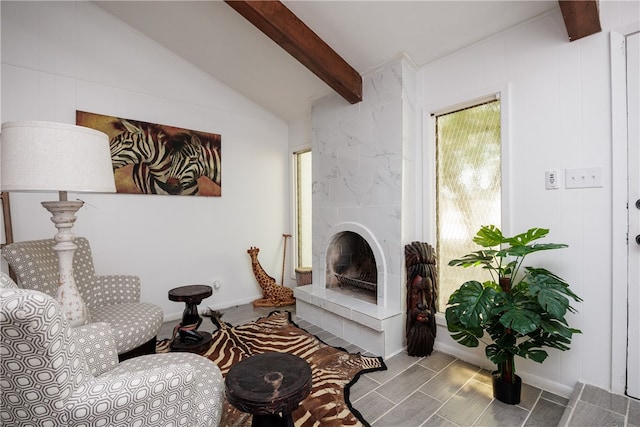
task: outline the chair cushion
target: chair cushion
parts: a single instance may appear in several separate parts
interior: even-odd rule
[[[215,363],[204,357],[190,353],[164,353],[166,354],[148,355],[142,356],[127,360],[121,363],[114,369],[104,375],[110,377],[122,377],[141,370],[159,369],[164,372],[168,367],[191,365],[196,373],[194,393],[187,400],[198,410],[192,412],[192,418],[185,423],[190,427],[217,426],[221,420],[224,398],[225,386],[223,377],[219,368]],[[169,405],[171,402],[155,402],[149,401],[147,405]],[[147,426],[156,424],[148,420]],[[164,395],[162,399],[168,399]]]
[[[110,324],[116,344],[118,355],[133,349],[145,343],[157,335],[163,321],[163,312],[160,307],[149,303],[126,303],[128,304],[108,305],[94,308],[91,313],[92,321],[97,322],[105,322]]]

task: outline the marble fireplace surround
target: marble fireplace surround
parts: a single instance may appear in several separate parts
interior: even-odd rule
[[[415,221],[417,114],[416,110],[417,77],[416,69],[408,58],[402,56],[363,75],[363,102],[351,106],[334,94],[320,100],[314,104],[311,117],[313,161],[313,262],[312,285],[294,287],[297,316],[323,328],[329,332],[374,354],[389,357],[403,350],[405,339],[405,290],[404,243],[415,239]],[[365,239],[374,253],[378,275],[376,303],[357,298],[326,288],[327,251],[336,233],[352,231]]]
[[[345,231],[349,231],[359,234],[369,245],[374,255],[378,272],[377,293],[377,305],[326,287],[326,269],[321,269],[317,275],[314,271],[314,284],[293,288],[297,299],[296,306],[297,315],[322,327],[326,330],[375,354],[387,357],[398,352],[398,346],[402,347],[402,334],[404,330],[404,320],[403,313],[399,313],[398,309],[389,307],[389,292],[396,292],[400,290],[388,286],[391,280],[388,276],[387,259],[378,241],[369,229],[360,224],[352,222],[345,222],[332,227],[328,234],[332,236]],[[320,261],[320,265],[326,265],[326,250]]]

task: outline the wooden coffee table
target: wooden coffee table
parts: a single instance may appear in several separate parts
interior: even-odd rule
[[[312,385],[311,368],[305,360],[292,354],[270,352],[252,356],[239,362],[231,367],[225,378],[226,394],[229,403],[241,411],[253,414],[252,427],[277,426],[294,427],[291,412],[296,409],[301,401],[310,393]]]
[[[202,321],[197,307],[203,299],[212,295],[212,287],[205,285],[187,285],[172,289],[168,292],[168,296],[171,301],[185,302],[186,305],[181,322],[178,326],[179,337],[172,342],[171,347],[171,351],[182,351],[200,353],[207,349],[211,341],[212,337],[210,333],[197,331]]]

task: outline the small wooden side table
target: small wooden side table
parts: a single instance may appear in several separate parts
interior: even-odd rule
[[[253,414],[252,427],[279,426],[294,427],[291,412],[296,409],[301,401],[310,393],[312,386],[311,368],[305,360],[292,354],[270,352],[252,356],[239,362],[231,367],[225,378],[226,394],[229,403],[241,411]]]
[[[168,296],[171,301],[184,302],[186,305],[180,325],[178,325],[179,339],[175,339],[171,345],[172,351],[182,351],[200,353],[208,348],[211,341],[211,333],[196,331],[202,322],[197,307],[203,299],[212,295],[212,287],[205,285],[187,285],[172,289],[168,292]]]

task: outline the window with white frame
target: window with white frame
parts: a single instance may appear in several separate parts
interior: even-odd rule
[[[296,220],[295,247],[296,245],[296,268],[312,268],[312,262],[312,160],[312,154],[311,150],[298,151],[294,153],[295,173]]]
[[[449,266],[448,262],[452,259],[461,257],[467,253],[478,250],[478,246],[472,240],[479,228],[484,225],[501,226],[501,106],[499,98],[434,116],[435,125],[436,173],[436,214],[437,264],[439,292],[438,299],[438,311],[444,312],[450,295],[465,281],[477,279],[477,272],[462,268]]]

